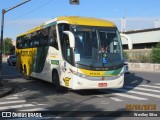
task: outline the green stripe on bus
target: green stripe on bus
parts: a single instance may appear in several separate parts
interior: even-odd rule
[[[34,68],[32,70],[37,73],[41,73],[44,67],[47,55],[48,51],[48,47],[49,49],[48,45],[47,47],[37,47],[36,53],[34,57],[34,62],[32,67]]]
[[[105,75],[112,75],[116,76],[117,75],[121,72],[122,68],[120,68],[116,70],[106,71]]]

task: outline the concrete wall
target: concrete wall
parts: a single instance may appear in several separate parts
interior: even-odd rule
[[[129,69],[129,71],[138,71],[151,72],[156,72],[160,73],[160,64],[144,63],[128,63]]]
[[[127,35],[131,38],[131,39],[133,43],[133,44],[137,44],[148,43],[159,42],[160,40],[160,29],[149,29],[151,30],[136,31],[123,33]],[[123,45],[127,45],[128,43],[128,42],[123,36],[122,39],[122,43]]]

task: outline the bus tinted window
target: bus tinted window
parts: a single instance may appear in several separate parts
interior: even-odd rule
[[[56,26],[51,26],[49,32],[49,36],[48,45],[51,46],[56,47],[54,48],[58,49],[57,37],[56,32]]]
[[[50,26],[52,27],[47,27],[47,28],[36,31],[32,33],[28,34],[24,36],[18,37],[17,40],[17,48],[19,49],[26,48],[39,47],[48,46],[52,46],[56,48],[57,50],[58,48],[57,36],[56,31],[56,26]]]

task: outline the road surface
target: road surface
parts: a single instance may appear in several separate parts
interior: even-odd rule
[[[116,111],[126,111],[126,109],[132,109],[134,112],[136,108],[137,110],[141,109],[137,107],[143,107],[149,105],[150,108],[145,108],[148,109],[152,108],[151,112],[157,110],[155,111],[160,111],[160,74],[156,73],[134,72],[129,73],[131,74],[126,74],[124,87],[121,89],[116,89],[94,90],[75,90],[77,91],[70,90],[65,93],[59,93],[54,89],[54,85],[50,83],[35,79],[33,80],[26,80],[22,79],[20,74],[16,70],[15,66],[8,66],[6,62],[3,63],[3,79],[9,82],[13,85],[14,89],[14,93],[11,94],[5,97],[0,99],[0,111],[58,111],[65,111],[66,116],[68,111],[106,111],[110,111],[107,113],[112,115],[117,114]],[[79,115],[88,117],[84,119],[90,119],[94,117],[96,112],[88,113],[88,116],[83,112]],[[49,116],[44,119],[52,119]],[[144,119],[139,117],[136,119]],[[125,113],[121,115],[129,114],[124,112]],[[61,118],[61,116],[57,117],[54,118]],[[146,111],[145,109],[141,111]],[[122,119],[121,117],[117,119]],[[109,112],[112,111],[112,113]],[[127,117],[124,118],[127,119]]]

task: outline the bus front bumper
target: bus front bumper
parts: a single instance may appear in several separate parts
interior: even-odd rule
[[[123,75],[112,77],[89,77],[83,78],[76,75],[73,76],[73,83],[71,89],[75,90],[86,89],[100,89],[115,88],[119,88],[123,87],[124,81],[124,74],[121,74]]]

